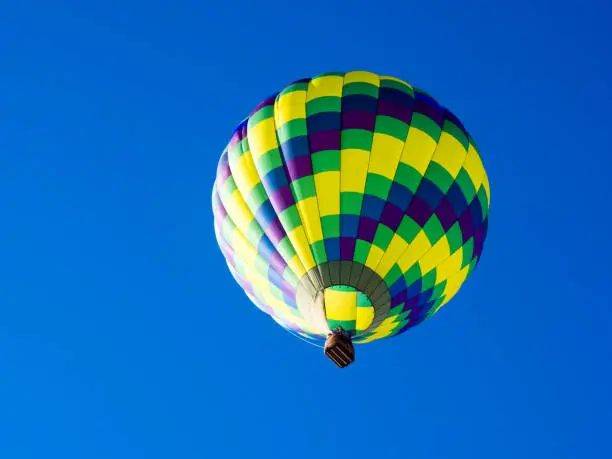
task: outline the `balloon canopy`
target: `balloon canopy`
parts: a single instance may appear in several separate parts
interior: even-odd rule
[[[490,195],[488,177],[473,139],[456,116],[423,91],[399,79],[363,71],[328,73],[294,82],[258,105],[236,129],[220,159],[213,191],[214,224],[217,240],[232,274],[252,302],[288,331],[315,342],[339,336],[352,352],[352,343],[364,343],[397,335],[431,317],[455,295],[479,262],[488,228]]]

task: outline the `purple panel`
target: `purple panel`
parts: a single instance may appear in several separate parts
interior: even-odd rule
[[[283,281],[281,285],[281,291],[290,297],[295,297],[295,288],[290,284],[286,281]]]
[[[422,228],[433,214],[433,210],[431,208],[424,200],[417,196],[414,196],[405,214],[410,217],[418,224],[419,224]]]
[[[331,150],[339,150],[341,146],[341,138],[340,131],[334,130],[330,130],[326,131],[320,131],[313,133],[309,135],[309,140],[311,153],[315,153],[320,151]]]
[[[396,101],[390,100],[380,100],[378,104],[378,115],[383,115],[395,118],[406,123],[406,124],[410,124],[412,116],[412,110],[405,105]]]
[[[298,179],[306,176],[313,175],[312,162],[310,155],[301,156],[291,160],[286,163],[286,168],[291,181],[294,181]]]
[[[275,210],[279,214],[289,207],[295,204],[294,198],[291,189],[289,185],[285,185],[270,196],[270,200]]]
[[[414,107],[414,111],[422,114],[426,116],[432,120],[440,127],[442,127],[443,121],[443,115],[439,108],[424,102],[417,100]]]
[[[215,190],[214,199],[214,211],[216,218],[222,221],[226,219],[228,214],[219,197],[218,193]]]
[[[398,293],[392,298],[391,303],[391,308],[398,306],[406,301],[406,290],[404,289]]]
[[[356,241],[354,238],[346,237],[342,237],[340,240],[340,260],[352,260],[354,256],[355,251]]]
[[[383,210],[380,221],[392,230],[396,231],[400,224],[404,214],[402,210],[398,207],[387,201]]]
[[[224,151],[222,155],[219,160],[217,167],[217,182],[220,186],[224,183],[231,174],[231,169],[230,171],[228,160],[227,151]]]
[[[483,247],[485,234],[483,225],[477,229],[474,235],[474,254],[473,252],[474,257],[480,257],[482,254]]]
[[[358,233],[357,238],[371,243],[373,242],[378,224],[378,222],[369,218],[365,217],[360,217]]]
[[[447,197],[444,197],[438,206],[435,212],[442,226],[446,232],[456,223],[457,217],[451,204]]]
[[[287,266],[287,265],[285,261],[282,257],[279,252],[274,252],[270,258],[269,261],[270,265],[279,273],[283,273]]]
[[[277,216],[270,224],[265,231],[268,235],[273,244],[278,244],[286,235],[286,234]]]
[[[463,243],[467,242],[474,234],[474,229],[472,221],[472,218],[469,207],[461,216],[458,221],[459,221],[460,228],[462,232],[463,238]]]
[[[347,111],[342,113],[342,129],[363,129],[374,133],[375,128],[376,114],[363,111],[351,110],[353,111]]]

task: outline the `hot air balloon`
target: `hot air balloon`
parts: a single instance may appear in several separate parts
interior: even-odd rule
[[[286,330],[306,341],[319,344],[334,363],[342,368],[355,361],[355,345],[396,336],[425,321],[451,300],[479,262],[488,228],[490,197],[489,182],[477,146],[459,119],[427,93],[397,78],[361,71],[327,73],[294,82],[259,104],[237,127],[219,160],[212,198],[216,238],[233,277],[253,303]]]

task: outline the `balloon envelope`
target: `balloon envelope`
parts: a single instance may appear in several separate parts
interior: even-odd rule
[[[220,159],[213,191],[214,224],[217,240],[233,276],[253,303],[285,328],[307,339],[322,340],[332,331],[340,330],[358,344],[397,335],[431,317],[456,294],[480,260],[487,232],[490,198],[488,179],[476,145],[458,118],[423,91],[397,78],[357,71],[345,73],[329,73],[295,82],[257,106],[236,129]]]

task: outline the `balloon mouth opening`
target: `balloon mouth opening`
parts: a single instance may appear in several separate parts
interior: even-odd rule
[[[344,284],[338,284],[325,288],[321,294],[323,298],[323,305],[326,321],[330,330],[335,333],[340,333],[350,338],[354,337],[364,332],[371,325],[374,318],[374,309],[372,301],[367,294],[352,286]]]
[[[347,334],[356,342],[369,335],[384,321],[390,309],[391,298],[389,289],[384,280],[372,270],[364,265],[354,261],[331,261],[314,267],[302,276],[296,290],[296,303],[300,313],[308,325],[320,335],[326,336],[336,330],[342,329],[343,333]]]

